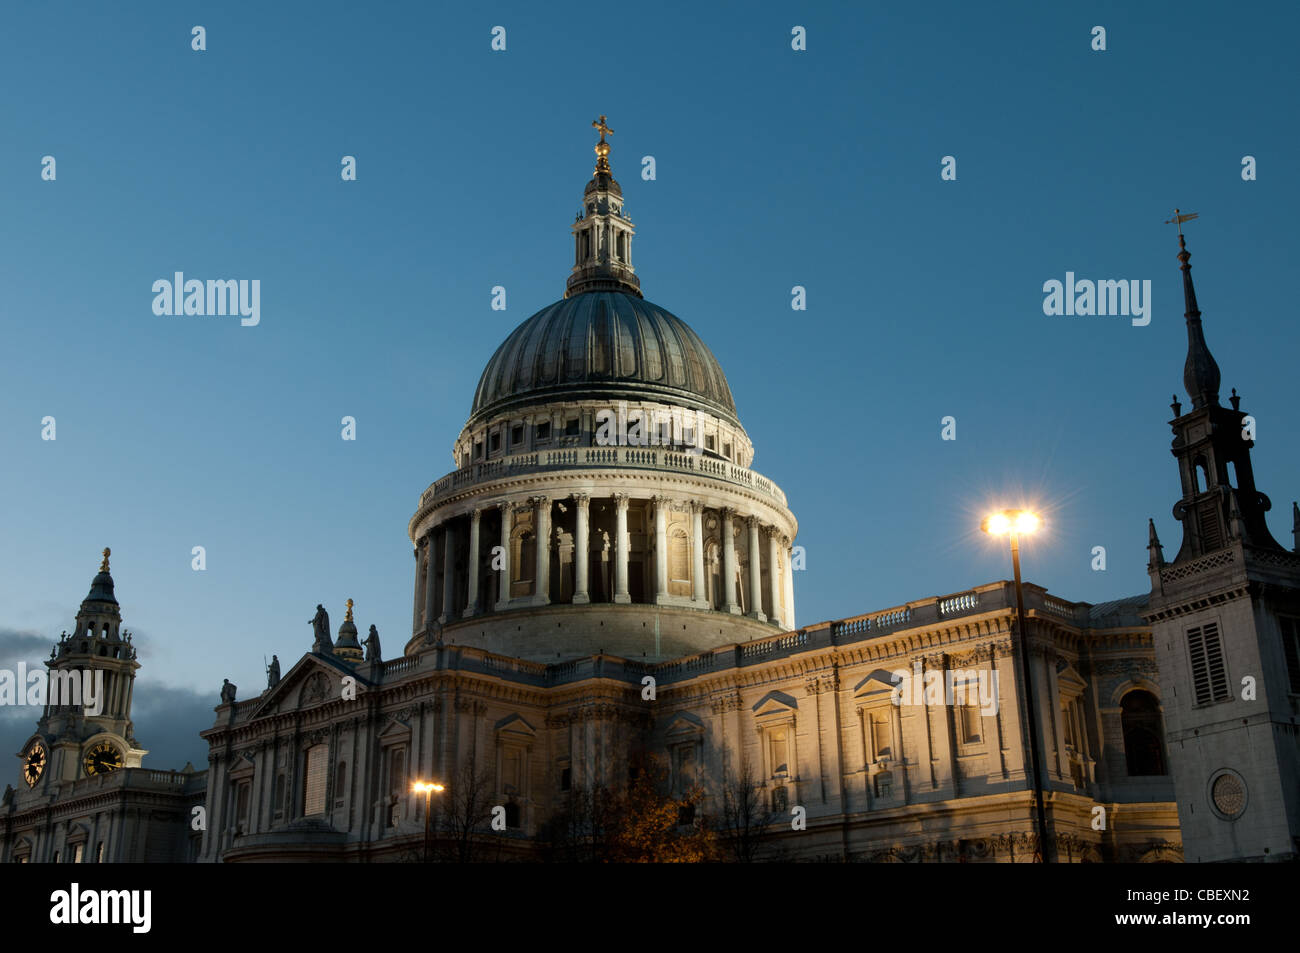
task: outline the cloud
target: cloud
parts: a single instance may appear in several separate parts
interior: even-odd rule
[[[29,668],[40,663],[49,656],[50,649],[56,644],[57,638],[30,631],[22,631],[0,626],[0,667],[14,669],[19,661],[26,661]]]
[[[207,746],[197,733],[213,725],[218,698],[215,692],[200,692],[146,679],[137,679],[132,697],[132,718],[137,740],[148,752],[143,766],[158,769],[181,769],[188,760],[200,771],[207,767]],[[19,753],[20,746],[36,731],[43,709],[38,706],[0,706],[0,785],[17,782],[20,760],[7,761],[9,756]],[[57,638],[0,626],[0,667],[15,671],[19,662],[25,662],[29,671],[44,670],[43,664]]]

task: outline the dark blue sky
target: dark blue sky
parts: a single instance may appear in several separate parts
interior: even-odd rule
[[[1186,353],[1173,207],[1201,212],[1186,230],[1209,347],[1259,423],[1255,478],[1273,500],[1272,532],[1290,546],[1289,502],[1300,490],[1294,408],[1296,347],[1292,210],[1297,208],[1295,7],[1209,4],[689,4],[507,4],[450,12],[443,4],[90,4],[7,8],[0,44],[0,309],[7,362],[0,383],[0,629],[50,638],[69,625],[106,545],[148,681],[215,696],[224,676],[253,694],[272,651],[288,666],[310,645],[313,606],[323,601],[338,624],[348,597],[393,653],[409,631],[413,564],[405,528],[422,489],[446,472],[482,367],[511,328],[561,295],[572,256],[568,228],[593,165],[591,119],[608,113],[615,170],[638,230],[634,258],[646,297],[691,323],[721,361],[756,451],[754,467],[786,490],[808,561],[795,583],[800,624],[852,615],[1008,576],[1009,556],[977,530],[988,506],[1026,501],[1044,508],[1047,532],[1025,547],[1025,577],[1071,599],[1101,601],[1145,590],[1146,518],[1154,515],[1170,556],[1177,549],[1177,477],[1166,424]],[[155,317],[151,284],[178,271],[190,277],[260,279],[261,325],[245,329],[236,318]],[[1082,278],[1151,280],[1153,319],[1044,316],[1042,284],[1069,271]],[[341,156],[357,157],[358,181],[340,181]],[[508,311],[489,309],[491,286],[507,287]],[[807,287],[808,311],[790,310],[791,286]],[[342,416],[358,419],[358,441],[339,440]],[[192,25],[207,27],[207,51],[190,50]],[[207,572],[190,571],[193,546],[207,547]],[[792,26],[807,27],[807,51],[790,50]],[[1241,180],[1242,156],[1257,157],[1258,181]],[[489,50],[494,25],[507,28],[507,51]],[[944,415],[957,418],[957,441],[939,440]],[[944,155],[957,158],[957,181],[939,179]],[[43,155],[57,158],[57,181],[41,181]],[[1093,25],[1107,28],[1107,51],[1090,49]],[[1089,569],[1095,545],[1107,547],[1107,571]],[[656,157],[658,180],[640,179],[643,155]],[[57,418],[57,441],[40,440],[44,416]]]

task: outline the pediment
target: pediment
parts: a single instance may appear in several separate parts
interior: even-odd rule
[[[1087,683],[1072,666],[1068,666],[1056,674],[1059,687],[1073,694],[1082,694],[1086,689]]]
[[[411,734],[411,727],[407,722],[397,717],[392,717],[378,736],[380,742],[391,742],[407,739]]]
[[[310,708],[341,697],[342,678],[347,675],[356,678],[358,695],[369,683],[350,668],[338,664],[331,664],[324,656],[307,653],[281,679],[276,686],[265,691],[261,703],[250,716],[250,721],[268,715]]]
[[[227,773],[228,778],[232,781],[239,781],[250,779],[255,772],[255,762],[250,754],[244,753],[237,757]]]
[[[864,700],[875,700],[882,696],[888,696],[894,692],[897,684],[894,672],[881,669],[876,669],[866,676],[854,686],[853,693],[855,699]]]
[[[783,714],[793,713],[798,707],[798,703],[795,698],[783,692],[774,690],[769,692],[757,701],[751,708],[756,718],[760,718]]]
[[[536,731],[524,718],[515,712],[499,720],[495,725],[495,730],[500,734],[524,738],[531,740],[536,736]]]
[[[678,712],[669,721],[665,734],[669,740],[675,740],[693,737],[703,734],[705,730],[704,725],[700,717],[690,712]]]

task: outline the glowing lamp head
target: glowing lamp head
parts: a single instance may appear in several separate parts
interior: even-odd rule
[[[1034,513],[1030,511],[1020,511],[1006,510],[1001,512],[992,514],[985,518],[982,524],[982,529],[991,535],[1002,536],[1012,533],[1023,535],[1035,533],[1040,525],[1040,518]]]
[[[984,520],[983,527],[984,531],[992,535],[999,536],[1004,535],[1009,531],[1011,524],[1009,517],[1003,513],[997,513],[991,515]]]
[[[441,793],[445,788],[440,784],[429,782],[416,781],[413,785],[413,790],[417,793]]]

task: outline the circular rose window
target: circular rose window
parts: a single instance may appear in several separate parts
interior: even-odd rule
[[[1214,778],[1210,786],[1211,801],[1216,812],[1225,819],[1234,819],[1240,816],[1245,810],[1247,798],[1245,783],[1236,772],[1223,771]]]

